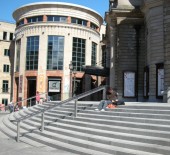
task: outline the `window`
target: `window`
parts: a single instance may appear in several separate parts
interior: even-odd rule
[[[63,63],[64,47],[64,37],[62,36],[48,36],[48,52],[47,65],[47,69],[50,70],[63,70]]]
[[[3,32],[3,40],[7,40],[7,32]]]
[[[34,16],[36,17],[31,17],[27,18],[27,23],[39,22],[43,21],[43,16]]]
[[[6,107],[8,104],[8,99],[2,98],[2,105],[3,103]]]
[[[26,70],[37,70],[38,68],[38,63],[39,47],[39,36],[30,36],[32,37],[28,37],[27,40],[26,56]]]
[[[82,19],[77,18],[73,18],[72,16],[71,21],[71,23],[79,24],[80,25],[87,26],[87,21]]]
[[[97,48],[97,44],[93,42],[92,43],[92,50],[91,61],[91,65],[94,66],[96,65],[96,56]]]
[[[105,67],[107,66],[106,62],[107,62],[106,49],[106,45],[103,45],[102,48],[102,66]]]
[[[63,16],[54,16],[51,15],[47,16],[47,21],[58,22],[65,22],[66,24],[67,20],[67,17]]]
[[[24,19],[20,20],[17,24],[17,26],[23,25],[24,23]]]
[[[10,50],[8,49],[4,49],[4,56],[10,56]]]
[[[73,38],[73,42],[72,57],[72,62],[74,67],[76,71],[82,71],[82,65],[85,65],[85,52],[86,48],[85,50],[86,41],[85,39],[77,38]]]
[[[9,65],[6,65],[6,63],[3,67],[3,72],[9,72]]]
[[[90,26],[91,28],[97,30],[98,27],[96,27],[98,26],[93,23],[91,23]]]
[[[20,71],[19,70],[20,64],[20,52],[21,44],[21,40],[18,40],[16,43],[16,72]]]
[[[8,81],[7,80],[3,80],[2,91],[2,92],[7,93],[9,88],[8,87]]]
[[[10,40],[13,40],[13,33],[10,33]]]

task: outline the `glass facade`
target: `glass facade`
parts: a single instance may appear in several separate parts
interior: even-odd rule
[[[96,58],[97,48],[97,44],[93,42],[92,43],[92,50],[91,61],[91,65],[94,66],[96,65]]]
[[[39,47],[39,36],[30,36],[32,37],[27,37],[27,42],[26,57],[26,70],[37,70],[38,68],[38,63]]]
[[[48,48],[47,63],[47,70],[63,70],[63,66],[64,50],[64,37],[62,36],[48,36]]]
[[[73,39],[73,43],[72,58],[72,63],[73,65],[75,70],[78,71],[82,71],[82,65],[85,65],[85,57],[86,45],[86,41],[85,39],[77,38],[74,37]]]

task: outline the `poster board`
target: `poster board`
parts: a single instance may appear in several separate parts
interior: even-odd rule
[[[124,79],[124,97],[135,97],[135,72],[129,71],[127,71],[123,73]]]
[[[157,89],[157,95],[159,96],[163,96],[164,88],[164,69],[159,69],[157,70],[158,74],[156,75],[158,75],[157,80],[158,78]]]
[[[54,81],[49,81],[49,92],[60,92],[60,85],[61,81],[56,81],[58,80]]]

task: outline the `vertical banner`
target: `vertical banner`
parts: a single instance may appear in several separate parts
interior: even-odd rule
[[[134,72],[126,71],[128,72],[124,72],[124,97],[135,97],[135,72]]]

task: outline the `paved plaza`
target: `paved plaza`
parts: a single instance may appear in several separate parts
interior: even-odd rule
[[[42,145],[38,146],[40,147],[31,146],[25,143],[21,142],[18,143],[14,140],[10,138],[5,135],[0,131],[0,144],[1,148],[0,151],[0,155],[75,155],[71,153],[70,153],[60,150],[59,150],[49,147]],[[0,123],[1,125],[2,117],[6,115],[10,113],[8,112],[1,112],[0,110]]]

